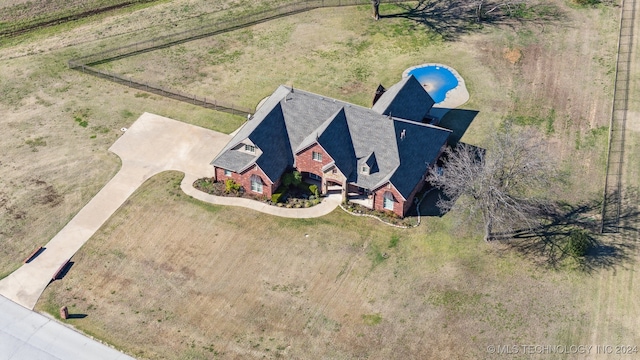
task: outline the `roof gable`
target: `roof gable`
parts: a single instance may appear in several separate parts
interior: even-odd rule
[[[381,95],[375,104],[373,105],[372,110],[380,114],[414,121],[421,122],[427,114],[435,102],[413,75],[410,75],[391,87]]]
[[[331,117],[327,125],[319,135],[318,142],[332,158],[336,165],[348,180],[356,165],[356,156],[344,108],[341,108],[338,112]]]
[[[267,176],[274,182],[280,177],[287,167],[293,164],[293,154],[292,154],[283,114],[280,102],[273,109],[256,128],[250,135],[249,138],[262,152],[256,162]]]

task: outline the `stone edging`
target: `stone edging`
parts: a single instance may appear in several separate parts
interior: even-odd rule
[[[429,189],[421,198],[421,199],[416,202],[416,208],[418,216],[417,224],[410,226],[406,226],[398,225],[387,222],[383,220],[379,217],[374,215],[368,214],[358,214],[348,210],[342,205],[342,203],[339,204],[340,208],[350,215],[362,217],[368,217],[376,219],[384,224],[398,228],[407,229],[418,227],[421,223],[420,205],[423,200],[430,192],[435,189]]]

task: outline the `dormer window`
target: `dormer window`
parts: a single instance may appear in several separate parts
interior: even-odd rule
[[[361,169],[361,173],[364,174],[369,175],[370,173],[370,168],[367,166],[362,166]]]
[[[255,146],[246,144],[244,145],[244,149],[246,152],[255,153]]]

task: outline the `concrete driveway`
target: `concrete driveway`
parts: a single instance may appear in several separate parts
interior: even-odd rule
[[[208,164],[230,139],[229,135],[216,132],[145,112],[109,149],[122,159],[122,168],[86,206],[53,238],[44,246],[45,250],[33,260],[0,281],[0,295],[5,297],[29,309],[33,309],[38,299],[58,269],[78,251],[81,247],[127,199],[143,182],[162,171],[173,170],[184,172],[189,178],[209,176],[213,176],[213,168]]]

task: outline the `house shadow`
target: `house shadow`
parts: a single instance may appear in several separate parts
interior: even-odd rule
[[[442,209],[437,205],[441,199],[448,199],[444,193],[440,189],[436,188],[430,188],[422,200],[420,204],[420,215],[427,217],[441,217],[445,215],[448,211]],[[417,213],[413,215],[417,217]]]
[[[425,188],[416,195],[416,199],[423,199],[420,203],[420,216],[433,217],[441,217],[448,213],[453,207],[457,199],[453,199],[446,195],[442,189],[435,187],[431,184],[427,184]],[[457,129],[449,136],[457,136],[453,144],[449,144],[450,150],[455,152],[458,144],[463,144],[473,150],[480,160],[480,154],[484,153],[486,149],[468,144],[458,142],[473,119],[477,115],[478,111],[466,110],[461,111],[468,116],[463,121],[453,118],[450,120],[458,125]],[[436,166],[440,168],[445,164],[447,160],[448,152],[445,152],[437,161]],[[414,206],[407,216],[417,216],[417,210]]]
[[[564,204],[551,207],[543,214],[547,223],[534,229],[519,230],[508,234],[500,234],[497,240],[505,245],[503,251],[515,251],[541,265],[553,268],[557,268],[563,265],[567,259],[573,258],[581,271],[589,273],[604,269],[612,269],[630,262],[637,250],[637,245],[632,236],[625,236],[623,232],[637,232],[639,228],[634,223],[640,213],[634,209],[628,209],[622,212],[620,219],[625,225],[620,228],[621,234],[609,235],[600,234],[600,226],[599,215],[602,203],[598,200],[588,202],[576,205],[570,205]],[[584,256],[576,257],[568,249],[571,237],[577,230],[586,235],[589,249]]]
[[[450,109],[443,117],[437,125],[441,127],[453,131],[449,137],[448,142],[449,146],[455,147],[466,132],[477,115],[478,115],[479,111],[462,109]]]

